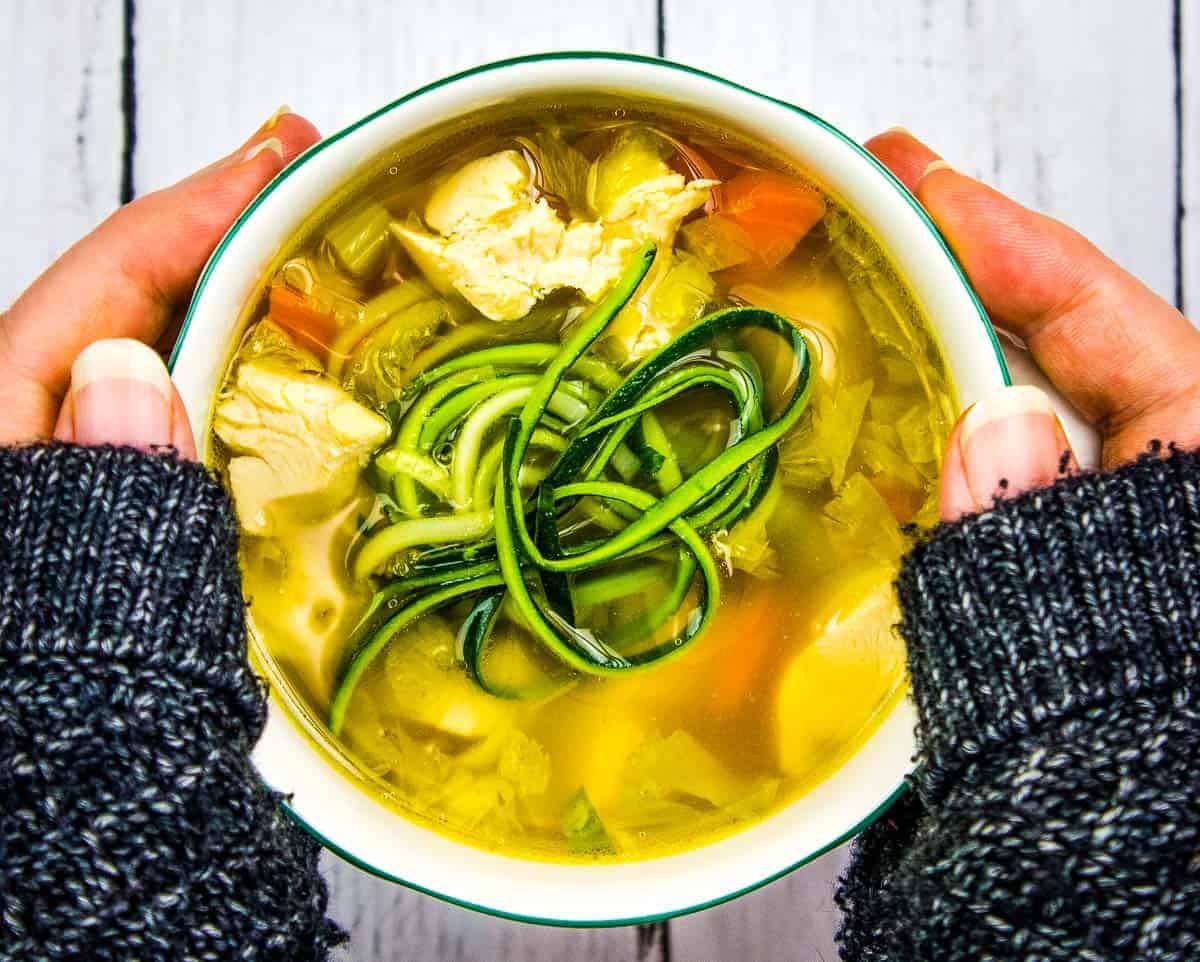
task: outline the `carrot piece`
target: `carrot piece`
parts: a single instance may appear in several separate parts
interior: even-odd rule
[[[799,181],[781,174],[760,170],[744,170],[720,186],[719,210],[740,226],[753,242],[757,256],[770,268],[788,256],[798,243],[824,215],[826,208],[825,201],[819,191]]]
[[[715,670],[709,691],[710,701],[709,709],[715,717],[724,717],[735,713],[752,698],[762,682],[759,676],[766,668],[771,650],[778,639],[777,629],[780,603],[779,595],[772,583],[746,579],[744,593],[738,605],[729,607],[732,616],[715,621],[704,644],[714,655],[713,666]]]
[[[277,323],[293,333],[323,358],[327,357],[330,347],[334,341],[338,327],[338,321],[334,315],[311,306],[305,297],[283,284],[276,284],[270,288],[268,316]]]

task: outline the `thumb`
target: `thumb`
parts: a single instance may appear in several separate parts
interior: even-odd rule
[[[972,405],[959,420],[951,434],[946,452],[941,489],[940,512],[943,520],[949,521],[993,507],[997,499],[1010,498],[1029,490],[1051,484],[1065,473],[1077,470],[1074,457],[1062,426],[1047,395],[1030,385],[1004,389]]]
[[[54,433],[55,438],[84,445],[107,444],[136,447],[148,451],[162,447],[174,447],[182,458],[196,459],[196,448],[186,412],[161,358],[152,348],[134,339],[108,339],[94,342],[80,353],[71,369],[69,390],[62,407]]]

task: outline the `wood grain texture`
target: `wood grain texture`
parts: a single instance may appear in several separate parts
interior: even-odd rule
[[[1192,0],[1178,0],[1177,15],[1179,69],[1178,112],[1182,128],[1179,185],[1181,193],[1179,210],[1180,286],[1182,308],[1195,324],[1200,325],[1200,6]]]
[[[316,2],[312,0],[211,0],[205,3],[142,3],[137,10],[139,142],[134,173],[140,190],[174,180],[208,159],[234,147],[284,102],[313,120],[323,132],[331,132],[423,84],[460,69],[512,55],[550,49],[605,48],[654,53],[656,28],[653,0],[565,0],[551,7],[537,0],[518,0],[501,6],[483,1],[406,0],[402,3]]]
[[[913,0],[901,4],[874,0],[663,0],[665,53],[809,106],[859,138],[899,122],[924,136],[956,165],[1077,226],[1168,298],[1176,289],[1176,244],[1183,293],[1193,313],[1200,312],[1200,57],[1200,8],[1190,0],[1148,0],[1134,8],[1121,0]],[[329,131],[437,76],[497,57],[555,48],[608,48],[654,53],[658,39],[657,0],[514,0],[502,6],[482,0],[406,0],[402,3],[301,0],[143,0],[135,5],[137,143],[131,174],[139,193],[171,181],[227,150],[285,101]],[[117,205],[122,169],[121,73],[123,10],[122,0],[7,0],[0,8],[0,48],[8,81],[0,98],[0,119],[11,146],[0,157],[0,208],[7,214],[1,240],[0,307],[67,245]],[[618,962],[833,961],[832,882],[846,860],[844,848],[747,897],[660,928],[582,932],[551,930],[493,920],[377,880],[328,854],[323,862],[333,890],[331,910],[354,934],[346,958],[361,962]],[[1177,234],[1174,14],[1179,11],[1181,152],[1183,217]]]
[[[536,50],[598,47],[654,53],[657,22],[653,0],[617,0],[605,4],[568,0],[551,9],[533,0],[505,4],[502,17],[486,0],[448,4],[434,0],[409,0],[402,4],[214,0],[203,4],[140,3],[136,20],[138,108],[134,179],[139,192],[173,181],[235,145],[285,101],[329,133],[418,86],[459,69],[495,59]],[[364,961],[425,960],[460,962],[614,962],[639,958],[657,962],[663,957],[657,939],[639,954],[637,930],[581,932],[555,930],[490,919],[373,878],[329,854],[323,863],[333,894],[331,913],[353,933],[348,958]]]
[[[838,922],[838,913],[833,901],[834,882],[844,869],[849,859],[849,846],[842,846],[778,881],[730,903],[697,914],[671,921],[672,958],[681,962],[774,962],[785,959],[801,962],[835,962],[839,958],[833,938]]]
[[[635,929],[581,930],[555,929],[499,920],[446,904],[370,876],[326,853],[324,867],[332,889],[330,914],[351,932],[351,942],[344,957],[355,962],[636,962],[663,962],[660,954],[639,954]]]
[[[121,152],[120,65],[122,50],[120,0],[93,0],[89,2],[30,0],[8,0],[0,11],[0,69],[4,75],[0,106],[0,130],[4,130],[5,146],[0,155],[0,208],[5,214],[0,238],[0,310],[7,306],[56,256],[118,205]]]
[[[1074,225],[1169,299],[1176,286],[1172,10],[1169,0],[1144,3],[1134,18],[1122,3],[958,0],[926,0],[910,3],[743,0],[735,5],[715,0],[665,0],[665,56],[729,76],[809,108],[860,139],[899,123],[919,134],[957,166]],[[832,888],[847,856],[845,848],[733,904],[672,923],[674,958],[769,960],[785,956],[807,962],[835,959]]]
[[[922,0],[908,3],[747,0],[732,4],[718,0],[665,0],[666,56],[729,75],[814,110],[859,139],[899,123],[917,133],[962,170],[985,179],[1024,202],[1069,222],[1164,296],[1174,296],[1174,71],[1171,0],[1148,0],[1137,5],[1091,0],[1005,0]]]

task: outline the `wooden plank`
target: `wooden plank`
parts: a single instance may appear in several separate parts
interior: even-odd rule
[[[632,929],[573,930],[548,928],[490,918],[476,912],[453,906],[373,877],[326,852],[322,864],[331,888],[330,914],[352,934],[347,957],[357,962],[411,962],[416,959],[443,962],[642,962],[667,962],[655,944],[639,951],[638,934]]]
[[[502,17],[484,0],[450,5],[436,0],[410,0],[402,4],[319,3],[314,0],[269,0],[261,3],[216,0],[203,4],[139,4],[136,24],[138,101],[134,179],[139,192],[173,180],[240,141],[284,101],[307,115],[326,133],[422,84],[480,62],[542,49],[607,48],[655,52],[656,18],[653,0],[617,0],[599,5],[588,0],[566,0],[553,8],[535,0],[505,3]],[[561,931],[490,919],[373,878],[329,854],[323,863],[332,891],[331,914],[353,933],[348,958],[375,961],[435,959],[451,962],[608,962],[663,959],[658,932],[648,933],[641,953],[635,930]]]
[[[1177,42],[1176,57],[1179,84],[1178,115],[1181,126],[1180,143],[1181,148],[1179,185],[1178,235],[1177,240],[1180,252],[1180,299],[1184,310],[1195,323],[1200,324],[1200,9],[1194,4],[1179,2],[1177,6]]]
[[[835,962],[838,958],[834,937],[838,924],[839,914],[833,901],[833,882],[843,871],[849,859],[849,846],[844,846],[826,854],[803,868],[755,892],[722,906],[671,921],[672,957],[681,960],[742,960],[746,962],[769,962],[782,958],[812,962]]]
[[[5,5],[0,32],[0,60],[6,96],[0,97],[0,130],[5,131],[6,147],[0,158],[0,210],[4,210],[4,233],[0,239],[5,268],[0,273],[0,309],[4,308],[61,252],[118,205],[122,146],[122,125],[120,103],[122,36],[121,3],[117,0],[47,3],[43,0],[16,0]]]
[[[1079,228],[1168,299],[1176,285],[1172,15],[1170,0],[1142,4],[1135,18],[1117,0],[1046,3],[1034,0],[987,4],[965,0],[925,0],[919,4],[888,4],[870,0],[776,2],[772,0],[665,0],[665,56],[714,71],[812,109],[860,139],[898,123],[911,128],[962,169]],[[847,856],[843,849],[732,905],[673,922],[672,939],[676,958],[779,958],[826,959],[837,958],[831,937],[837,920],[830,901],[834,880]],[[1200,191],[1200,89],[1190,102],[1193,137],[1189,190]],[[1200,232],[1194,223],[1188,236],[1192,291],[1200,291]],[[1193,61],[1200,52],[1200,16],[1188,25]]]
[[[553,7],[537,0],[515,0],[497,8],[483,0],[450,4],[437,0],[368,4],[306,0],[214,0],[201,4],[141,4],[138,9],[138,124],[140,133],[135,169],[139,190],[171,181],[223,150],[231,149],[284,102],[311,118],[323,132],[331,132],[422,84],[470,66],[516,54],[548,49],[609,48],[654,53],[656,22],[653,0],[566,0]]]
[[[713,0],[666,0],[666,56],[722,73],[815,110],[859,139],[900,123],[924,138],[956,166],[1077,227],[1166,298],[1175,290],[1172,0],[1149,0],[1132,9],[1118,0],[1011,0],[1005,3],[946,0],[899,4],[862,0],[840,2],[752,0],[731,4]]]

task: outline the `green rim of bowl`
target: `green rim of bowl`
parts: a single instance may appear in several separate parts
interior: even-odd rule
[[[1010,374],[998,339],[982,305],[941,232],[906,187],[867,150],[835,126],[810,111],[700,69],[659,58],[623,52],[571,51],[527,55],[496,61],[458,72],[419,88],[382,107],[312,146],[286,166],[248,205],[216,247],[201,275],[167,368],[173,370],[199,302],[214,269],[233,238],[260,205],[280,185],[312,157],[376,119],[425,94],[467,78],[518,65],[551,61],[608,60],[636,63],[685,73],[719,84],[803,116],[851,147],[894,187],[936,239],[962,283],[991,342],[1004,384],[1011,384]],[[348,862],[373,875],[452,904],[498,918],[548,926],[571,928],[595,927],[604,928],[650,923],[693,913],[731,901],[787,875],[847,841],[876,822],[907,789],[904,780],[871,813],[842,836],[756,883],[679,910],[622,919],[569,920],[521,915],[466,901],[422,886],[373,866],[334,843],[308,822],[286,801],[280,803],[289,816],[320,844]]]

